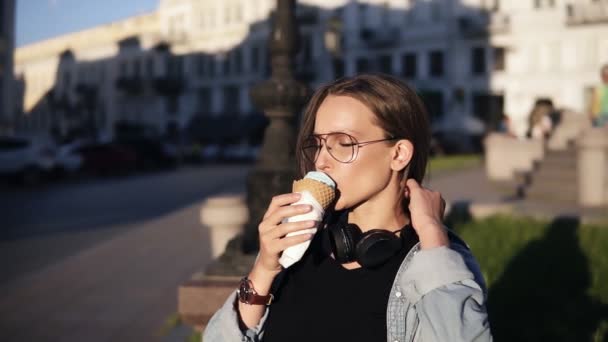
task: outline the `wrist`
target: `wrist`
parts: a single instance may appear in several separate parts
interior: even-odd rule
[[[263,268],[258,265],[254,265],[253,269],[251,271],[248,276],[248,278],[252,283],[255,289],[258,294],[263,295],[267,295],[269,292],[273,282],[275,278],[280,272],[280,270],[267,270]]]
[[[427,249],[439,247],[444,246],[449,246],[449,240],[447,232],[444,227],[440,224],[430,224],[421,229],[417,231],[422,249]]]

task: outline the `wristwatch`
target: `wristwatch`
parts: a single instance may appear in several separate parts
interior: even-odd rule
[[[270,305],[274,298],[273,294],[263,295],[259,295],[254,288],[251,281],[248,277],[244,277],[240,282],[239,288],[237,292],[238,297],[240,302],[251,305]]]

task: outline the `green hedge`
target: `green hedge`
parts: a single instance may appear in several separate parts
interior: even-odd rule
[[[480,265],[489,288],[488,307],[490,323],[496,341],[608,341],[608,225],[582,225],[574,218],[559,218],[550,223],[530,219],[496,216],[484,220],[464,222],[450,222],[458,233],[470,246]]]

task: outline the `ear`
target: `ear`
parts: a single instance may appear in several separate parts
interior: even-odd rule
[[[414,150],[413,144],[408,140],[402,139],[397,142],[393,147],[391,163],[391,169],[395,171],[400,171],[408,166],[413,156]]]

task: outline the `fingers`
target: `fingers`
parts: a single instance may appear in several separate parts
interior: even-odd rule
[[[265,234],[260,234],[260,248],[276,255],[291,246],[311,239],[315,235],[310,233],[306,233],[289,236],[285,236],[287,233],[296,232],[314,227],[314,224],[310,224],[309,221],[300,222],[280,225],[278,229],[271,230]]]
[[[281,238],[290,233],[312,228],[315,228],[319,222],[312,220],[307,220],[305,221],[284,223],[277,226],[276,229],[272,229],[265,232],[262,234],[267,234],[269,238],[276,239]]]
[[[411,189],[412,190],[420,188],[420,186],[418,182],[414,179],[413,178],[409,178],[406,182],[406,187]]]
[[[275,212],[279,208],[291,204],[298,201],[302,196],[298,193],[291,193],[287,194],[283,194],[279,195],[273,197],[265,214],[262,220],[265,220],[269,216]]]
[[[260,223],[260,232],[263,232],[267,230],[275,227],[279,224],[286,218],[310,212],[312,210],[312,206],[304,204],[296,205],[284,206],[277,209]]]

